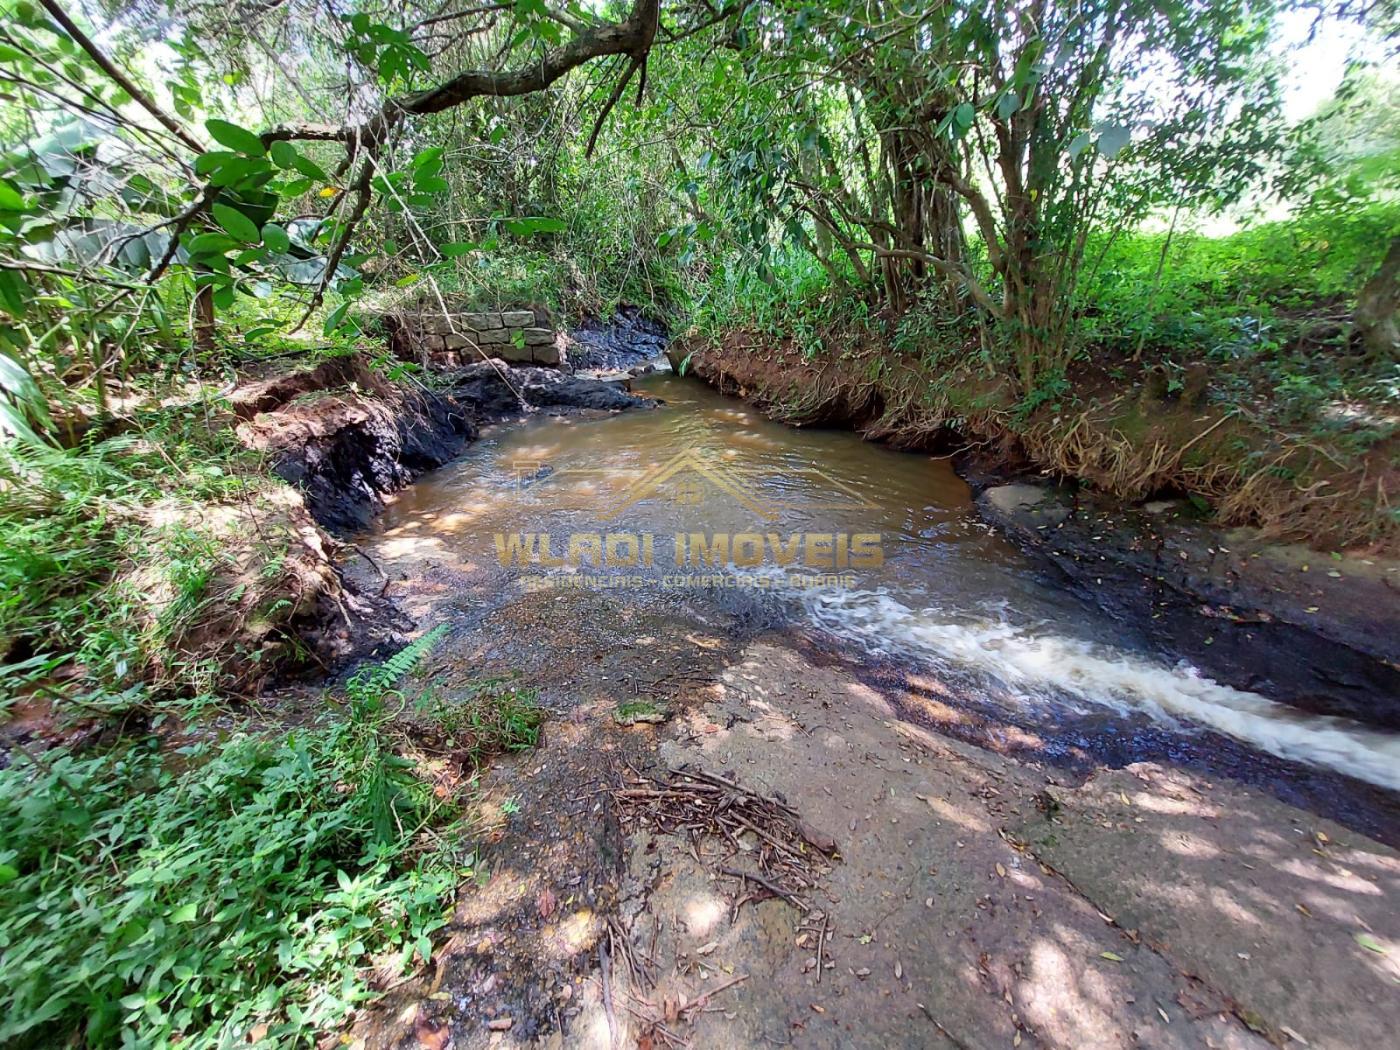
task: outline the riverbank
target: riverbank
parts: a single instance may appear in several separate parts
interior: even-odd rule
[[[998,476],[1034,472],[1070,480],[1129,503],[1184,496],[1217,525],[1256,527],[1269,537],[1334,550],[1386,557],[1400,554],[1400,519],[1394,514],[1396,421],[1383,402],[1332,404],[1335,427],[1328,435],[1283,425],[1256,399],[1213,399],[1210,370],[1202,364],[1179,376],[1126,362],[1114,375],[1085,366],[1054,388],[1020,395],[1008,378],[967,359],[926,366],[916,355],[896,353],[871,329],[827,332],[823,345],[842,349],[805,355],[789,340],[741,330],[716,339],[694,336],[674,342],[667,352],[671,362],[719,389],[755,402],[774,418],[797,426],[842,426],[897,447],[961,452],[970,470]]]
[[[384,594],[386,580],[345,575],[344,565],[364,555],[343,538],[366,525],[396,491],[461,454],[486,425],[536,414],[577,415],[651,406],[627,393],[627,377],[606,379],[488,361],[417,379],[390,380],[360,353],[302,361],[279,359],[249,363],[219,392],[191,381],[170,392],[130,391],[119,415],[84,447],[35,460],[26,490],[13,489],[32,534],[21,561],[7,566],[23,599],[10,608],[0,642],[12,667],[4,682],[0,756],[20,747],[83,745],[109,739],[116,725],[130,733],[183,716],[193,697],[196,709],[215,695],[250,701],[275,683],[339,673],[360,660],[388,655],[407,643],[412,624]]]
[[[1343,715],[1386,726],[1400,725],[1400,572],[1382,509],[1371,504],[1363,533],[1387,537],[1356,550],[1318,551],[1280,538],[1312,527],[1325,530],[1313,539],[1325,540],[1338,521],[1329,501],[1310,506],[1292,483],[1265,472],[1243,479],[1235,467],[1206,458],[1243,425],[1225,414],[1213,418],[1198,405],[1158,405],[1152,428],[1139,441],[1125,437],[1109,405],[1098,403],[1040,413],[1019,422],[991,389],[970,398],[969,389],[935,384],[915,366],[869,351],[813,361],[779,344],[768,350],[737,334],[720,344],[682,340],[667,352],[674,368],[755,405],[770,417],[795,426],[839,426],[894,447],[948,453],[977,493],[982,515],[1059,574],[1066,585],[1139,629],[1163,658],[1188,660],[1224,684],[1260,693],[1312,712]],[[1267,489],[1268,528],[1230,521],[1251,519],[1254,496]],[[1221,495],[1216,513],[1204,514],[1196,487]],[[1170,444],[1188,419],[1196,437]],[[1374,497],[1386,504],[1383,484]],[[915,399],[912,390],[934,391]]]
[[[262,443],[262,462],[301,480],[320,506],[371,528],[322,540],[341,595],[370,595],[395,617],[381,652],[419,635],[420,668],[365,695],[374,671],[328,693],[321,681],[265,697],[254,733],[319,742],[325,725],[362,734],[347,766],[317,767],[317,805],[339,806],[376,784],[372,770],[413,766],[403,782],[462,818],[425,827],[386,869],[362,873],[386,896],[369,910],[373,930],[395,933],[405,907],[423,932],[355,971],[364,996],[342,1038],[358,1046],[814,1045],[1127,1047],[1350,1047],[1384,1040],[1400,939],[1389,905],[1400,886],[1400,857],[1379,842],[1395,831],[1393,795],[1321,768],[1269,757],[1216,733],[1176,730],[1143,711],[1056,709],[1047,695],[996,686],[998,671],[937,660],[892,661],[803,617],[788,597],[720,587],[534,589],[495,555],[494,532],[599,526],[597,498],[680,450],[701,450],[702,461],[743,452],[751,500],[783,499],[792,520],[895,530],[884,584],[941,566],[939,589],[967,603],[943,612],[960,648],[978,644],[981,605],[1032,601],[1056,634],[1028,643],[1070,645],[1082,609],[1030,574],[1013,549],[973,520],[966,487],[933,458],[895,455],[840,433],[794,450],[785,429],[688,381],[653,376],[635,398],[616,381],[487,365],[435,377],[431,389],[371,389],[372,375],[273,376],[234,399],[260,407],[233,416]],[[727,489],[695,502],[697,478],[630,503],[616,530],[752,529],[753,509]],[[1191,680],[1109,648],[1097,658],[1170,692]],[[481,764],[491,715],[519,721],[505,756]],[[405,488],[424,462],[403,452],[455,443],[460,458]],[[235,776],[257,785],[293,759],[278,751]],[[307,879],[308,893],[335,894],[341,857]],[[1001,634],[975,656],[1017,658]],[[859,499],[846,511],[826,497],[828,483]],[[406,974],[394,960],[421,952]]]
[[[464,664],[531,683],[550,716],[538,750],[496,762],[479,784],[484,825],[474,847],[479,880],[462,887],[432,966],[361,1014],[348,1034],[351,1046],[555,1047],[788,1045],[974,1048],[1305,1047],[1348,1050],[1377,1043],[1394,1024],[1400,854],[1245,786],[1148,761],[1083,777],[950,738],[938,725],[916,726],[898,706],[958,708],[959,682],[927,673],[879,688],[832,654],[830,642],[758,625],[741,602],[728,608],[703,593],[642,602],[626,592],[521,592],[447,550],[407,546],[389,535],[381,545],[401,599],[425,621],[457,624],[414,689]],[[619,717],[640,708],[655,717]]]
[[[654,414],[490,429],[462,460],[402,494],[359,542],[383,565],[393,597],[419,624],[451,623],[438,655],[404,691],[439,690],[464,668],[527,683],[548,715],[537,749],[495,762],[479,782],[484,825],[472,843],[478,879],[460,888],[445,937],[428,968],[361,1013],[347,1035],[353,1045],[606,1047],[615,1045],[1049,1047],[1357,1047],[1381,1036],[1389,1024],[1400,857],[1376,840],[1395,837],[1394,795],[1296,762],[1276,761],[1220,734],[1159,724],[1126,711],[1043,713],[1057,701],[1007,688],[909,651],[898,661],[802,617],[803,607],[738,588],[666,585],[574,587],[590,568],[503,566],[491,552],[496,531],[591,527],[597,504],[562,499],[577,486],[620,482],[686,448],[740,463],[752,497],[787,496],[809,460],[863,504],[852,519],[901,525],[886,580],[922,572],[945,596],[965,586],[977,559],[1007,559],[1009,575],[1026,572],[1002,542],[967,520],[967,489],[928,456],[898,456],[844,434],[787,431],[693,383],[659,376],[643,386],[668,402]],[[728,492],[695,502],[684,485],[633,505],[608,527],[622,532],[688,526],[720,531],[753,518]],[[1083,688],[1108,695],[1130,673],[1150,689],[1190,683],[1100,650],[1099,675]],[[823,489],[790,513],[844,528]],[[1016,675],[1014,637],[986,650]],[[1072,656],[1068,621],[1040,641]],[[1020,596],[995,575],[992,594]],[[954,641],[973,646],[976,621]]]

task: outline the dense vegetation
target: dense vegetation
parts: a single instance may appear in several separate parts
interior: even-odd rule
[[[235,437],[225,395],[249,366],[366,351],[410,382],[431,383],[411,362],[387,362],[373,318],[403,303],[545,305],[572,319],[636,302],[707,347],[742,331],[814,364],[859,360],[861,375],[952,425],[997,426],[1039,448],[1045,465],[1105,482],[1134,472],[1056,456],[1054,438],[1081,417],[1120,458],[1176,442],[1204,411],[1233,424],[1138,487],[1184,486],[1230,519],[1278,524],[1317,542],[1393,546],[1400,521],[1391,505],[1400,403],[1400,137],[1394,5],[1217,0],[988,3],[637,0],[621,3],[187,3],[177,0],[0,0],[0,718],[30,714],[117,728],[47,752],[11,733],[0,779],[0,955],[7,1043],[118,1045],[124,1025],[147,1044],[224,1045],[246,1036],[303,1041],[368,994],[367,962],[401,968],[423,954],[463,861],[424,831],[458,812],[433,800],[382,713],[382,698],[416,655],[352,694],[331,720],[290,734],[255,728],[217,742],[171,732],[211,706],[224,708],[297,650],[298,597],[328,586],[323,553],[304,544],[305,511]],[[1340,30],[1359,42],[1332,98],[1313,114],[1289,117],[1283,35]],[[444,733],[469,718],[491,750],[529,745],[539,718],[526,696],[491,688],[469,705],[424,713]]]

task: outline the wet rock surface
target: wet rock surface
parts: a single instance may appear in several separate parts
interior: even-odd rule
[[[591,318],[569,332],[566,343],[567,366],[574,370],[628,370],[654,361],[665,353],[669,338],[665,326],[644,316],[639,308],[625,305],[619,308],[612,318],[604,321]]]
[[[257,382],[235,391],[232,400],[241,419],[238,432],[245,444],[269,455],[273,472],[300,490],[316,522],[333,532],[348,533],[365,527],[388,495],[455,458],[478,434],[481,425],[519,418],[535,411],[558,415],[655,407],[656,401],[631,394],[629,377],[603,378],[575,375],[544,367],[514,367],[498,361],[485,361],[436,374],[437,389],[395,387],[370,371],[358,358],[345,358]]]
[[[1175,1048],[1351,1047],[1381,1044],[1396,1022],[1393,911],[1400,861],[1394,851],[1246,788],[1147,763],[1066,784],[1054,770],[960,743],[902,720],[889,698],[838,664],[818,665],[784,633],[750,634],[705,602],[647,609],[616,595],[577,591],[521,595],[462,570],[452,588],[434,552],[406,552],[389,566],[397,594],[427,622],[458,609],[450,650],[428,673],[454,665],[482,674],[518,668],[552,713],[541,748],[497,763],[482,780],[477,880],[463,887],[447,934],[424,973],[394,989],[347,1034],[352,1047],[547,1047],[690,1046]],[[761,827],[730,837],[702,818],[665,830],[648,817],[649,798],[620,798],[646,776],[684,790],[684,769],[788,806],[834,856],[806,867],[810,882],[769,888],[732,874],[759,871],[777,849]],[[667,697],[674,713],[665,724],[619,725],[618,705],[653,696]],[[548,651],[531,640],[549,631]]]
[[[563,373],[555,369],[507,366],[499,362],[480,362],[443,375],[455,401],[480,422],[495,422],[519,417],[534,409],[553,415],[565,415],[580,411],[618,411],[655,407],[658,402],[631,394],[629,377],[606,379]]]
[[[1400,578],[1393,564],[1354,555],[1334,555],[1273,543],[1249,529],[1220,530],[1204,524],[1187,501],[1150,501],[1140,507],[1047,484],[1013,483],[985,487],[976,500],[980,511],[1028,551],[1056,567],[1071,587],[1123,620],[1137,625],[1148,644],[1164,657],[1187,659],[1217,680],[1316,713],[1343,716],[1388,728],[1400,728]]]
[[[1048,790],[1050,812],[1027,813],[1012,830],[1019,840],[1126,929],[1208,985],[1228,990],[1236,1014],[1281,1045],[1346,1048],[1382,1045],[1393,1037],[1394,986],[1400,979],[1400,960],[1365,946],[1400,942],[1400,857],[1361,836],[1226,783],[1209,782],[1151,764],[1104,772],[1076,791]]]

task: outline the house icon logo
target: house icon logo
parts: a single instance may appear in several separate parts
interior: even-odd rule
[[[668,491],[675,502],[693,506],[704,502],[706,485],[726,495],[765,521],[775,521],[779,518],[781,508],[763,499],[743,478],[714,460],[701,455],[692,447],[678,453],[669,460],[653,468],[624,489],[616,500],[600,510],[601,520],[613,520],[634,504]]]
[[[869,510],[878,506],[856,488],[814,467],[783,467],[783,474],[790,480],[806,477],[815,482],[809,489],[829,494],[825,499],[786,496],[780,500],[767,495],[750,473],[735,469],[712,451],[691,445],[659,464],[633,470],[597,467],[569,467],[556,471],[536,460],[513,463],[517,484],[523,487],[542,482],[561,485],[557,505],[560,509],[593,510],[602,521],[615,521],[630,508],[645,501],[663,498],[685,507],[699,507],[718,494],[734,502],[763,522],[777,522],[786,510]]]

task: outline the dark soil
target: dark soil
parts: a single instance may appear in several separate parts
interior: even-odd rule
[[[665,352],[668,341],[668,333],[664,325],[645,316],[638,307],[622,305],[610,320],[588,319],[568,333],[567,365],[574,370],[627,370],[654,361]]]
[[[1149,646],[1170,659],[1185,658],[1217,680],[1319,714],[1343,716],[1393,729],[1400,726],[1400,577],[1365,559],[1339,559],[1263,541],[1244,530],[1221,531],[1199,521],[1191,505],[1184,501],[1154,501],[1151,513],[1090,492],[1036,486],[1047,495],[1039,505],[1021,505],[993,497],[1009,487],[986,488],[977,499],[979,511],[1031,553],[1054,567],[1068,586],[1123,621],[1136,624]]]

